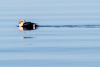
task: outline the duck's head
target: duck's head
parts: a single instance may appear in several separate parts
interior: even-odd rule
[[[20,22],[19,20],[19,27],[22,27],[23,25],[26,21],[25,20],[21,20]]]

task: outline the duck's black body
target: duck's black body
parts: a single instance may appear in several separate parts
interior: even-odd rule
[[[38,26],[34,23],[29,22],[25,22],[22,27],[31,28],[36,27]]]
[[[23,27],[23,30],[33,30],[37,29],[37,25],[34,23],[29,22],[25,22],[22,27]]]
[[[25,31],[30,30],[35,30],[36,28],[31,27],[33,28],[29,27],[23,27],[24,32]]]

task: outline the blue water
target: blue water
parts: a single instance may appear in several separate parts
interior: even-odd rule
[[[11,0],[2,0],[4,1],[0,1],[0,67],[100,67],[100,0],[30,0],[24,1],[26,0],[15,0],[17,1]],[[19,31],[19,28],[15,26],[17,26],[20,20],[21,20],[24,19],[27,21],[29,21],[37,23],[37,24],[41,26],[39,27],[35,30],[27,31]]]

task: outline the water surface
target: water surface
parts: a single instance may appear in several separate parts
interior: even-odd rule
[[[13,1],[15,0],[8,0],[10,1],[2,0],[4,1],[0,1],[0,67],[99,67],[100,65],[100,39],[100,1],[98,0],[29,0],[27,1],[23,0],[19,0]],[[19,31],[19,28],[17,27],[19,20],[21,20],[24,19],[27,21],[31,21],[36,23],[41,26],[39,27],[35,30],[27,31]],[[93,26],[88,26],[91,25]]]

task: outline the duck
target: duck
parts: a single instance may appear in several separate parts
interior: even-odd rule
[[[20,21],[19,22],[19,27],[23,27],[31,29],[31,28],[36,27],[37,27],[37,24],[36,23],[28,22],[24,21],[26,20],[22,20]]]

